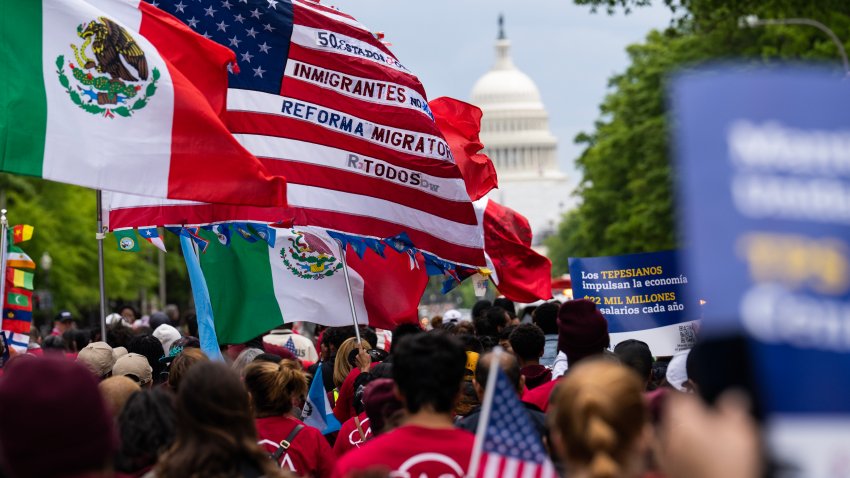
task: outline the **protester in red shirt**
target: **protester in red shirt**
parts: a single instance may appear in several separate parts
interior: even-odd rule
[[[330,478],[336,456],[320,431],[305,424],[291,415],[294,400],[300,400],[307,392],[307,378],[297,361],[284,360],[277,364],[262,361],[249,364],[245,369],[244,383],[250,393],[260,445],[266,449],[283,469],[290,470],[299,475],[320,478]]]
[[[342,424],[333,449],[335,456],[340,457],[351,450],[359,448],[368,440],[372,437],[372,432],[369,419],[365,412],[361,412],[358,416],[352,417]]]
[[[453,427],[451,412],[464,376],[466,357],[462,345],[455,339],[442,331],[405,337],[397,346],[393,360],[393,377],[409,415],[401,427],[372,439],[359,449],[351,451],[340,458],[332,476],[341,478],[355,476],[358,472],[369,470],[389,472],[399,476],[458,478],[466,476],[475,435]]]

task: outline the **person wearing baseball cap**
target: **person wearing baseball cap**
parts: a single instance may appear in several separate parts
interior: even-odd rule
[[[54,325],[50,335],[54,336],[62,336],[66,331],[74,328],[75,326],[73,315],[68,311],[62,311],[58,313],[54,319]]]
[[[92,342],[84,347],[78,354],[76,361],[84,365],[100,380],[102,380],[109,377],[116,360],[113,350],[106,342]]]
[[[112,369],[112,376],[125,376],[135,381],[143,388],[150,388],[153,382],[153,370],[145,356],[137,353],[128,353],[117,360]]]

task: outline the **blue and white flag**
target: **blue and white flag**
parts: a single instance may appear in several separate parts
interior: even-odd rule
[[[322,376],[322,366],[320,362],[316,372],[305,403],[301,418],[306,425],[316,428],[324,434],[328,434],[338,431],[341,425],[334,415],[324,388],[324,384]]]

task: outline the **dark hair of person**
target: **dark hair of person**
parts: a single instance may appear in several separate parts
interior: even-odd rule
[[[66,350],[66,346],[64,338],[60,336],[49,335],[43,339],[42,346],[43,351],[59,352],[63,352]]]
[[[462,335],[458,335],[456,336],[463,346],[465,351],[470,352],[475,352],[481,354],[484,350],[481,342],[478,338],[473,335],[467,334]]]
[[[414,335],[406,337],[399,343],[394,353],[393,370],[393,378],[400,392],[404,396],[407,410],[412,413],[416,413],[425,406],[431,406],[437,413],[450,413],[463,380],[467,358],[462,346],[455,338],[441,331],[436,331],[431,333]]]
[[[498,335],[500,341],[509,341],[510,336],[517,327],[516,325],[508,325],[501,329]]]
[[[134,337],[133,330],[119,321],[110,325],[106,329],[106,340],[107,344],[114,348],[119,347],[127,347],[129,343]]]
[[[334,354],[346,339],[355,336],[353,325],[348,327],[330,327],[325,330],[322,336],[322,343],[333,350]]]
[[[629,339],[618,343],[614,350],[615,355],[619,358],[621,363],[636,372],[642,380],[649,380],[652,372],[653,361],[653,357],[649,347],[646,343],[635,339]]]
[[[483,317],[487,310],[494,305],[490,301],[486,300],[478,300],[473,306],[471,310],[471,316],[473,320],[477,318]]]
[[[486,310],[485,316],[474,319],[474,323],[476,330],[476,335],[483,336],[498,337],[500,330],[507,325],[506,311],[500,307],[492,307]]]
[[[490,352],[495,346],[499,345],[499,342],[497,338],[490,336],[478,336],[479,340],[482,346],[482,353]]]
[[[263,337],[265,334],[259,335],[245,342],[244,343],[245,348],[252,348],[263,349]]]
[[[421,333],[423,332],[421,328],[418,323],[402,323],[395,327],[395,328],[392,332],[392,343],[395,344],[399,343],[404,337]]]
[[[541,328],[533,324],[521,324],[510,334],[509,339],[513,352],[520,358],[524,360],[535,360],[539,359],[544,350],[545,344],[545,337]]]
[[[450,328],[446,328],[447,331],[456,336],[469,335],[475,335],[475,327],[473,323],[469,321],[465,322],[461,322],[454,324],[448,324],[454,326]]]
[[[169,317],[163,312],[155,312],[149,315],[149,323],[151,327],[155,332],[160,325],[172,325]]]
[[[170,366],[167,381],[168,386],[175,392],[179,392],[179,389],[184,378],[190,369],[204,362],[209,362],[208,358],[200,349],[194,348],[186,348],[174,359]]]
[[[91,338],[91,334],[88,330],[82,329],[71,329],[64,332],[62,336],[66,345],[66,350],[73,353],[79,352],[81,350],[90,343]]]
[[[198,336],[198,327],[197,316],[192,310],[184,315],[184,319],[186,326],[188,330],[188,335],[196,337]]]
[[[177,434],[172,446],[160,459],[155,471],[157,478],[179,478],[199,476],[217,478],[244,476],[246,470],[269,478],[281,476],[277,465],[259,445],[248,395],[238,375],[222,363],[202,362],[189,369],[177,394]]]
[[[275,364],[279,364],[283,359],[282,357],[276,354],[268,353],[263,353],[256,356],[252,362],[270,362]]]
[[[277,364],[262,361],[249,363],[244,370],[244,383],[250,394],[254,412],[257,418],[283,415],[291,410],[293,406],[293,399],[302,398],[307,392],[307,378],[298,361],[288,360],[283,360]]]
[[[142,334],[134,337],[130,340],[127,346],[128,353],[137,353],[146,357],[149,364],[152,368],[152,374],[154,379],[154,383],[163,383],[165,378],[160,376],[166,366],[159,359],[164,356],[163,347],[161,342],[157,338],[150,334]]]
[[[556,300],[539,305],[533,312],[533,323],[537,325],[542,329],[544,334],[549,335],[553,335],[558,334],[559,331],[557,323],[557,319],[560,305]]]
[[[138,319],[142,317],[141,316],[137,310],[132,306],[128,304],[127,304],[120,306],[117,310],[117,314],[121,315],[123,311],[128,309],[133,313],[134,319]]]
[[[354,387],[355,392],[354,394],[353,405],[355,412],[359,415],[365,411],[365,406],[362,402],[366,386],[371,382],[378,379],[387,378],[392,379],[392,362],[380,362],[371,368],[370,372],[360,374],[355,378]]]
[[[504,297],[498,297],[493,302],[493,306],[501,307],[508,313],[511,318],[516,318],[516,308],[514,302]]]
[[[516,357],[504,351],[501,355],[501,361],[502,369],[508,379],[509,383],[519,390],[521,375],[520,367]],[[487,384],[490,367],[494,354],[491,352],[484,355],[478,360],[475,372],[475,380],[482,388],[486,388]]]
[[[174,395],[160,388],[155,388],[134,393],[128,400],[117,419],[121,445],[120,449],[116,456],[115,464],[118,471],[129,474],[134,474],[156,463],[160,455],[172,445],[176,434],[176,415]]]

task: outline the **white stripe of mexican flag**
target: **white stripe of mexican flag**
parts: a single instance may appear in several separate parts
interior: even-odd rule
[[[0,170],[90,187],[156,197],[186,199],[210,202],[268,206],[285,205],[284,180],[269,176],[262,164],[232,137],[218,115],[224,111],[227,77],[225,66],[235,59],[231,50],[201,37],[166,13],[139,0],[0,0]]]

